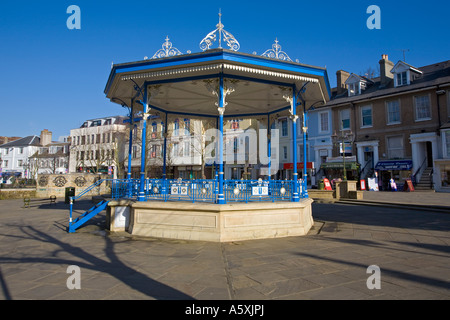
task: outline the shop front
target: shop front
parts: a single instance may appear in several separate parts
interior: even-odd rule
[[[307,184],[308,188],[311,188],[311,186],[316,184],[315,177],[315,173],[314,162],[307,162]],[[293,171],[293,163],[283,163],[283,171],[289,176],[291,176]],[[299,163],[298,161],[297,163],[297,172],[303,172],[303,162]]]
[[[436,182],[434,186],[436,191],[443,192],[450,192],[450,159],[437,159],[439,160],[435,160],[435,170],[434,174],[436,179],[433,180],[436,181]]]
[[[413,164],[412,160],[383,160],[378,162],[375,167],[375,171],[379,171],[378,178],[382,180],[378,184],[382,191],[390,190],[390,181],[392,178],[400,190],[405,183],[406,179],[412,179],[412,172]]]
[[[323,177],[328,179],[334,188],[334,182],[340,179],[343,180],[344,174],[344,167],[346,169],[347,180],[358,180],[359,174],[359,168],[360,166],[358,162],[354,161],[346,161],[344,166],[344,161],[338,162],[328,162],[322,163],[320,168],[322,169],[324,173]]]

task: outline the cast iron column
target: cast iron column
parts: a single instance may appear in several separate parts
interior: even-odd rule
[[[224,195],[224,185],[223,187],[224,179],[223,153],[223,125],[224,101],[224,92],[223,75],[220,76],[219,93],[219,109],[218,107],[219,115],[219,142],[218,140],[219,158],[218,189],[218,204],[224,204],[226,203]]]
[[[144,93],[143,110],[144,112],[142,121],[142,132],[141,155],[141,163],[140,182],[140,186],[139,190],[138,201],[146,201],[145,188],[145,175],[146,153],[146,131],[147,121],[149,114],[148,115],[147,92],[147,88],[145,88]]]

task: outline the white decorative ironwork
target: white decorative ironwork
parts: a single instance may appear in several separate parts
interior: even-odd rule
[[[210,71],[224,69],[233,70],[245,73],[253,74],[257,74],[287,79],[291,79],[301,81],[308,81],[312,83],[318,83],[318,79],[293,74],[276,72],[260,69],[246,67],[242,66],[227,64],[214,64],[210,65],[206,65],[202,66],[173,69],[162,71],[150,72],[133,74],[124,76],[121,77],[121,80],[140,79],[151,78],[155,78],[165,76],[169,76],[180,75],[202,71]]]
[[[153,55],[151,59],[154,59],[168,57],[179,55],[183,55],[182,54],[177,48],[172,47],[172,43],[169,41],[169,37],[167,35],[164,44],[163,42],[162,49],[160,49]]]
[[[237,83],[239,82],[239,80],[231,79],[224,79],[224,85],[223,90],[222,103],[223,107],[220,107],[220,105],[219,101],[215,102],[215,105],[219,108],[217,109],[223,109],[227,106],[226,97],[227,96],[235,91]],[[219,89],[219,83],[218,79],[206,79],[208,80],[203,80],[206,88],[211,94],[216,96],[216,97],[220,98]]]
[[[234,51],[238,51],[240,47],[239,43],[232,34],[225,30],[224,31],[224,26],[221,22],[221,12],[219,12],[219,22],[216,26],[217,28],[213,31],[208,34],[200,43],[200,49],[203,51],[208,50],[216,40],[218,33],[219,43],[219,48],[222,48],[222,37],[230,49]]]
[[[285,52],[281,50],[281,45],[278,44],[278,41],[276,37],[275,42],[272,46],[272,49],[268,49],[261,55],[269,58],[281,59],[280,60],[288,61],[292,62],[292,61],[289,56]]]

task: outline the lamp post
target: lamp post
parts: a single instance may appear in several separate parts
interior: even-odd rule
[[[349,131],[341,131],[339,135],[335,131],[333,135],[331,136],[332,138],[333,143],[336,144],[341,143],[342,145],[343,165],[343,180],[346,181],[347,179],[347,173],[345,159],[345,146],[346,142],[349,142],[351,146],[352,144],[354,139],[354,135],[351,130]]]

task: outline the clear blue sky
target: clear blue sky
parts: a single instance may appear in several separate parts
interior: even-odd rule
[[[80,126],[84,120],[126,113],[123,108],[108,101],[103,92],[112,64],[142,60],[144,56],[151,56],[160,48],[166,36],[182,52],[200,52],[199,43],[207,33],[215,29],[220,8],[225,29],[233,34],[242,46],[238,52],[263,54],[277,37],[282,48],[294,61],[327,68],[331,86],[336,86],[335,72],[340,69],[360,74],[369,67],[376,69],[382,54],[387,54],[393,63],[404,58],[401,49],[410,49],[406,54],[406,62],[418,67],[450,59],[449,22],[450,5],[448,1],[382,1],[378,0],[340,1],[234,1],[185,1],[96,1],[92,0],[50,1],[13,1],[1,0],[0,8],[0,136],[16,136],[39,135],[42,129],[53,131],[53,141]],[[368,5],[379,5],[381,12],[381,30],[369,30],[366,26]],[[78,5],[81,10],[81,30],[69,30],[65,24],[70,15],[65,12],[70,5]]]

